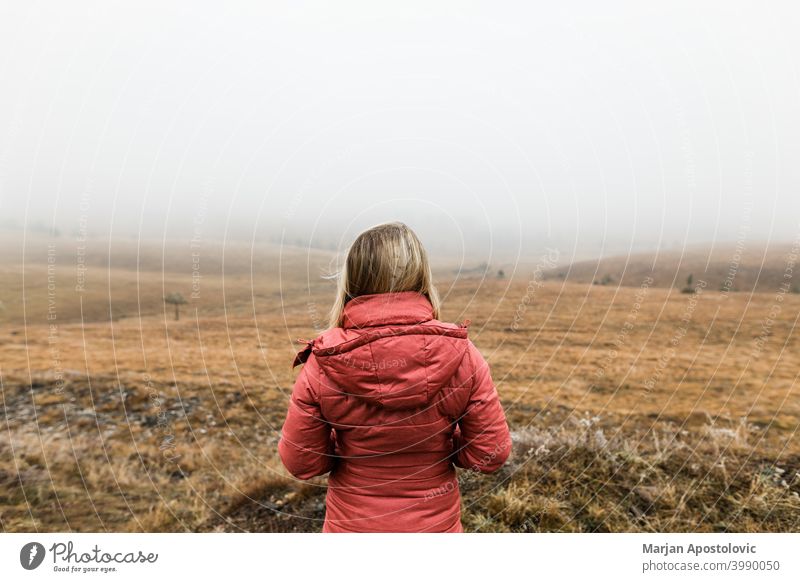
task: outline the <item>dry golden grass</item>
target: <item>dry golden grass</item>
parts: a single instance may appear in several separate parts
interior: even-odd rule
[[[514,434],[515,452],[509,465],[492,477],[461,473],[465,525],[472,531],[796,531],[800,530],[800,467],[798,375],[800,363],[797,328],[800,296],[771,290],[755,294],[721,293],[708,287],[693,295],[666,289],[529,281],[520,272],[514,279],[439,278],[445,296],[444,320],[472,319],[471,336],[490,362]],[[160,302],[164,291],[191,292],[190,270],[136,272],[137,262],[109,271],[95,269],[90,289],[85,292],[82,324],[68,268],[60,272],[55,332],[47,327],[41,264],[31,266],[25,285],[27,318],[20,316],[22,281],[9,275],[2,285],[5,324],[0,330],[3,424],[0,439],[0,525],[4,531],[210,531],[318,531],[324,514],[324,478],[304,485],[287,476],[274,451],[295,374],[290,368],[296,338],[314,336],[331,299],[331,284],[319,279],[331,257],[291,252],[278,268],[276,256],[263,256],[251,277],[247,253],[239,254],[224,279],[210,266],[204,277],[201,298],[184,307],[182,321],[172,321]],[[108,322],[108,305],[125,305],[127,318]],[[14,265],[4,264],[6,274],[20,272]]]

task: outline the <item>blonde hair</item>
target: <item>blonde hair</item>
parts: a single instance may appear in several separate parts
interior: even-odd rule
[[[344,309],[348,301],[362,295],[409,291],[415,291],[427,297],[433,308],[433,317],[438,320],[440,309],[440,299],[433,282],[432,274],[426,251],[413,230],[402,222],[392,222],[375,226],[361,233],[349,247],[344,268],[337,274],[338,282],[336,298],[331,311],[330,327],[341,327],[343,323]]]

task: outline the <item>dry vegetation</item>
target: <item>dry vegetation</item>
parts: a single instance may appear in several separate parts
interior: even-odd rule
[[[674,250],[609,257],[598,260],[579,261],[571,265],[554,268],[547,273],[548,277],[579,283],[636,286],[647,276],[652,276],[654,286],[682,288],[689,274],[706,281],[709,289],[739,292],[772,292],[785,281],[784,277],[787,257],[792,254],[792,244],[747,244],[741,242],[736,244],[719,244],[712,246],[691,246],[679,251]],[[795,276],[789,285],[794,293],[800,292],[800,283]]]
[[[251,256],[249,247],[202,255],[200,297],[191,299],[177,323],[161,299],[175,290],[190,298],[192,265],[187,245],[167,252],[121,245],[118,255],[92,255],[84,293],[75,293],[75,242],[57,243],[54,329],[48,326],[47,264],[42,244],[27,251],[24,272],[18,254],[4,256],[0,289],[0,374],[3,415],[0,437],[0,525],[4,531],[211,531],[319,531],[324,510],[324,478],[304,485],[287,476],[274,451],[294,375],[290,367],[296,338],[314,336],[332,295],[330,285],[319,277],[331,260],[326,254],[284,250],[279,262],[276,248]],[[484,279],[472,275],[439,282],[446,295],[445,320],[472,319],[471,336],[489,360],[514,433],[515,453],[505,468],[493,476],[461,473],[465,526],[472,531],[800,531],[800,400],[798,396],[800,295],[779,293],[778,284],[757,293],[722,293],[714,283],[691,295],[630,281],[630,288],[551,280],[530,282],[530,274],[519,269],[513,277]]]

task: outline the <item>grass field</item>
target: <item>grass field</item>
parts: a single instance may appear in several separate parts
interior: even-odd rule
[[[313,337],[323,325],[333,286],[319,276],[332,263],[330,254],[266,246],[255,255],[248,246],[204,249],[198,267],[189,245],[140,249],[133,243],[114,243],[90,254],[84,273],[77,272],[74,242],[57,242],[49,268],[46,242],[36,240],[30,249],[9,252],[0,266],[0,372],[3,415],[0,440],[0,525],[4,531],[319,531],[324,513],[325,478],[301,484],[286,474],[276,455],[276,444],[296,370],[290,369],[297,338]],[[780,286],[780,271],[756,293],[726,292],[695,272],[691,294],[659,283],[646,272],[623,287],[541,277],[524,267],[505,277],[457,276],[444,267],[438,271],[446,321],[471,320],[471,337],[490,363],[514,435],[515,451],[508,465],[494,476],[460,473],[465,527],[470,531],[800,531],[800,342],[797,326],[800,296]],[[176,290],[190,299],[177,322],[161,299]]]

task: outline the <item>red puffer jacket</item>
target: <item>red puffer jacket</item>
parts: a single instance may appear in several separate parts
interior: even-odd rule
[[[343,327],[326,331],[297,356],[295,363],[307,362],[295,383],[278,450],[285,467],[300,480],[330,472],[324,532],[461,532],[459,490],[454,465],[482,472],[496,471],[507,459],[511,446],[509,431],[486,361],[467,337],[467,328],[433,320],[431,306],[425,296],[412,292],[360,296],[346,304]]]

